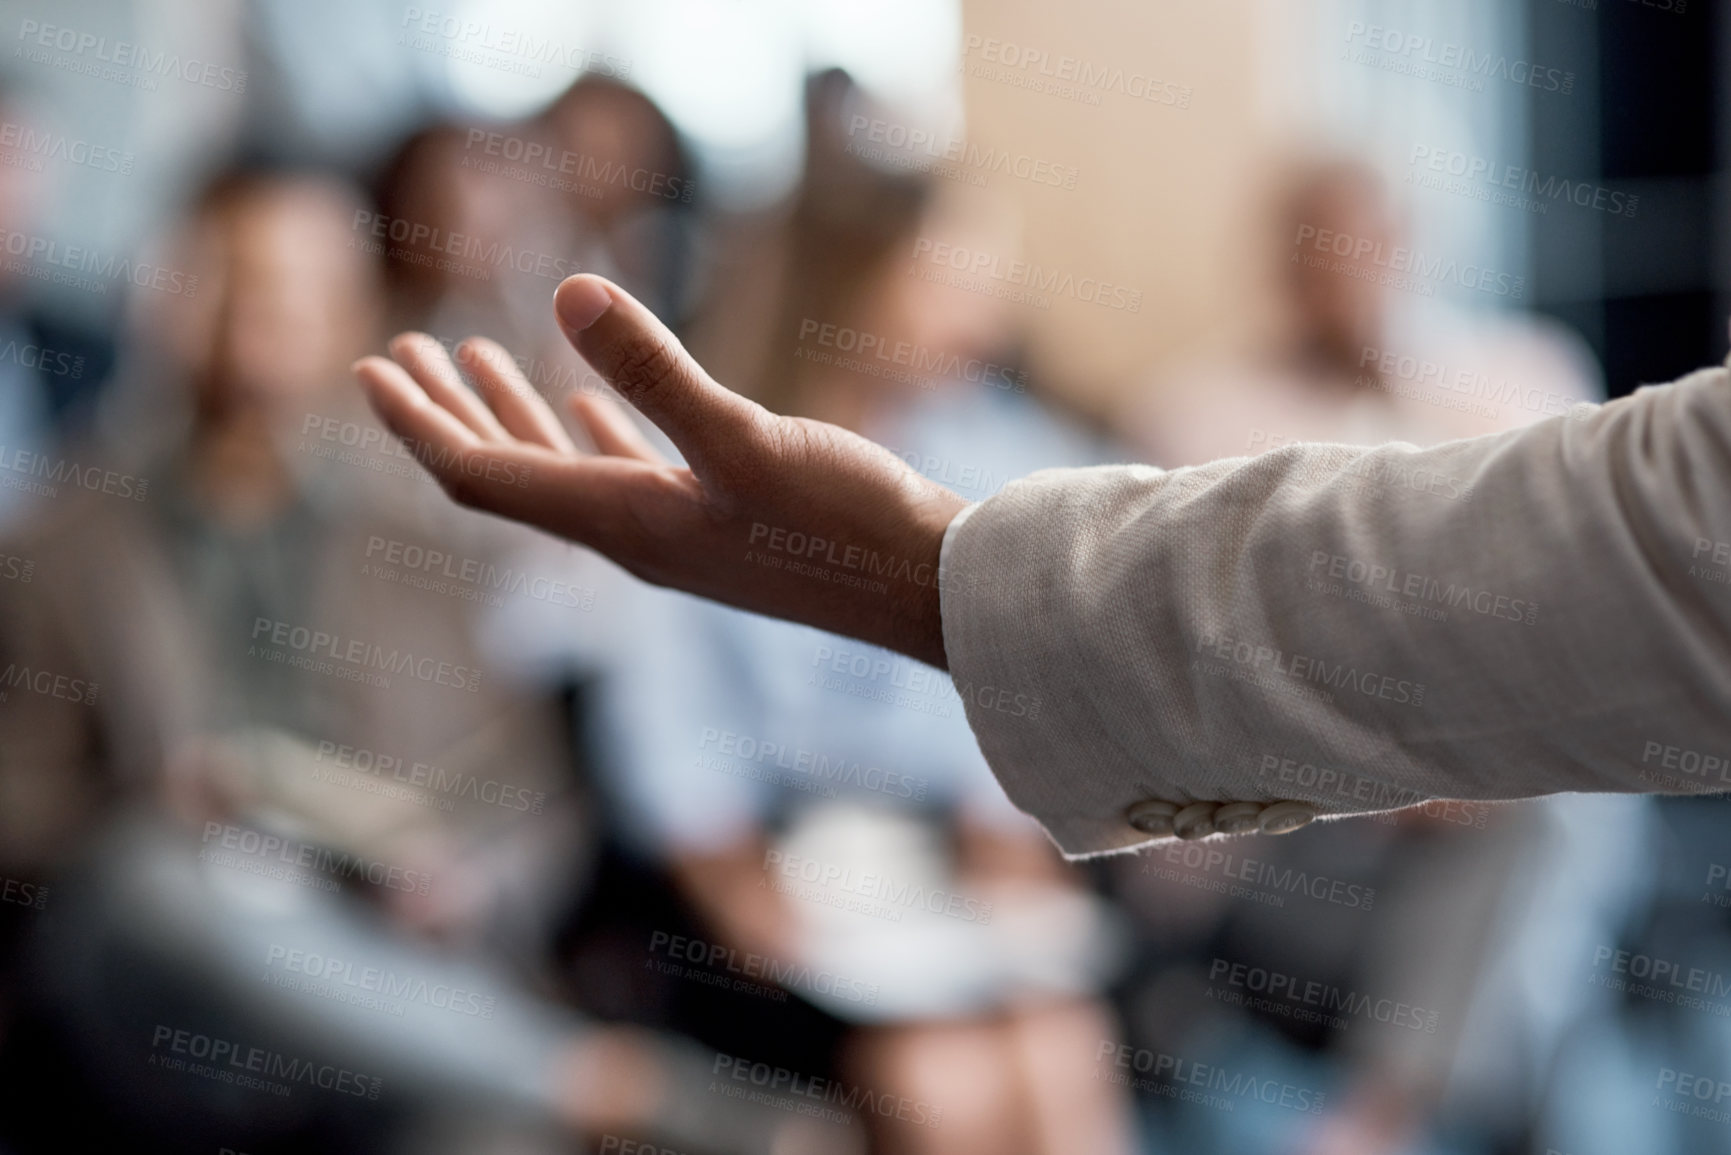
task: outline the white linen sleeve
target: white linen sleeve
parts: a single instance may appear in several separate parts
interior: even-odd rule
[[[1317,816],[1365,813],[1438,800],[1506,800],[1566,791],[1697,792],[1731,789],[1731,383],[1720,368],[1512,432],[1431,447],[1306,445],[1169,472],[1142,465],[1043,471],[962,512],[945,533],[941,571],[943,628],[950,669],[983,752],[1010,796],[1072,857],[1125,849],[1171,833],[1174,810],[1180,835],[1282,829]]]

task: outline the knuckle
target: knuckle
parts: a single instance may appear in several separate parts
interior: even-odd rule
[[[714,467],[725,481],[736,484],[747,483],[766,473],[773,474],[777,464],[797,460],[804,447],[806,435],[796,421],[762,411],[747,415],[715,442],[711,456]]]
[[[762,445],[770,452],[785,462],[803,462],[815,456],[818,452],[823,438],[820,427],[802,418],[779,418],[761,432]]]
[[[617,389],[628,397],[636,397],[653,391],[682,372],[682,361],[679,353],[667,340],[660,338],[647,338],[633,342],[625,348],[617,359],[612,382]]]
[[[476,468],[477,462],[473,454],[458,453],[439,463],[434,475],[441,488],[452,501],[465,507],[477,508],[483,506],[484,488],[477,483],[477,479],[483,471]]]
[[[471,507],[475,504],[473,487],[466,474],[460,469],[448,468],[434,475],[441,489],[452,502],[465,507]]]

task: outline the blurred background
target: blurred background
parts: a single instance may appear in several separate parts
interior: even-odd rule
[[[777,409],[846,424],[974,500],[1037,468],[1127,460],[1174,467],[1310,440],[1428,443],[1517,427],[1724,360],[1730,304],[1731,19],[1707,0],[1227,0],[1212,5],[838,0],[427,0],[65,0],[0,4],[0,632],[0,1152],[1097,1152],[1634,1155],[1731,1151],[1731,859],[1725,799],[1567,798],[1504,807],[1438,801],[1295,833],[1067,865],[993,782],[946,675],[868,646],[644,587],[588,553],[453,507],[361,405],[346,366],[403,328],[428,333],[466,365],[505,358],[550,402],[605,390],[551,324],[551,290],[574,271],[606,274],[659,311],[717,378]],[[1657,790],[1728,758],[1653,738],[1642,762]],[[1296,790],[1352,793],[1350,774],[1268,758],[1261,773]],[[1346,579],[1310,593],[1361,598],[1367,629],[1411,616]]]

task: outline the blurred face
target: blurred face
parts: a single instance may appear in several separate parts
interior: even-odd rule
[[[563,109],[555,125],[562,147],[593,162],[596,170],[635,172],[639,170],[671,176],[674,163],[673,143],[666,138],[666,127],[644,100],[627,93],[601,88],[586,93]],[[657,200],[652,194],[635,191],[616,179],[599,184],[600,197],[576,197],[578,206],[598,219],[607,220],[631,208]]]
[[[482,244],[522,244],[526,224],[532,223],[540,211],[536,187],[486,172],[464,161],[469,159],[461,133],[450,132],[426,141],[415,153],[402,179],[402,189],[395,212],[414,226],[438,230],[441,235],[459,234],[479,239]],[[467,280],[464,274],[424,259],[441,255],[426,242],[392,243],[393,249],[401,248],[414,257],[402,270],[409,276],[438,283]]]
[[[1290,264],[1293,305],[1304,337],[1315,345],[1352,354],[1366,345],[1379,343],[1384,322],[1386,289],[1377,283],[1381,268],[1374,259],[1379,250],[1385,265],[1400,242],[1400,231],[1382,191],[1371,179],[1340,176],[1321,182],[1306,192],[1295,205],[1294,222],[1351,238],[1355,251],[1362,249],[1366,255],[1335,258],[1352,268],[1352,275],[1345,270],[1308,267],[1302,263]]]
[[[196,327],[191,354],[201,407],[210,413],[260,409],[274,415],[292,414],[344,379],[344,368],[363,347],[372,310],[364,259],[354,247],[347,205],[323,189],[285,185],[248,191],[215,212],[200,225],[202,261],[212,274],[207,291],[208,318]]]

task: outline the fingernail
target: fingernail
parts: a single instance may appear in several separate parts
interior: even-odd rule
[[[349,371],[356,374],[366,359],[364,356],[353,361],[349,367]]]
[[[559,285],[555,295],[555,312],[562,326],[572,334],[584,331],[609,309],[613,302],[603,282],[597,278],[579,275],[567,279]]]

